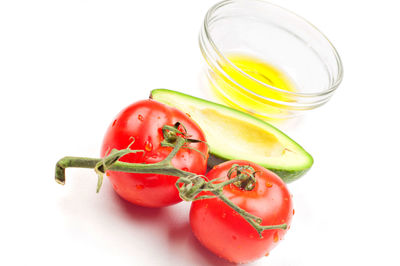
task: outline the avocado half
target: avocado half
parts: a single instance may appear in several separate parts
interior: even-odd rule
[[[288,183],[297,179],[303,175],[309,170],[313,163],[313,159],[311,155],[305,151],[302,147],[277,128],[266,122],[249,114],[236,110],[226,106],[167,89],[156,89],[151,92],[150,98],[178,109],[188,114],[203,130],[210,148],[210,157],[207,164],[211,167],[224,161],[238,159],[251,161],[260,165],[274,172],[281,177],[284,182]]]

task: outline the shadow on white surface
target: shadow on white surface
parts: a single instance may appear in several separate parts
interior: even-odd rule
[[[145,230],[156,231],[161,241],[165,240],[166,244],[165,249],[171,259],[164,265],[214,265],[229,266],[236,265],[216,256],[201,245],[192,232],[189,223],[189,204],[182,203],[177,205],[165,208],[147,208],[134,205],[124,200],[114,192],[114,200],[122,209],[125,212],[127,219],[132,220],[132,224],[142,223],[146,225]]]

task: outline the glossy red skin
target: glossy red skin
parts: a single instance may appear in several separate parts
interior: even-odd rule
[[[266,230],[262,233],[263,238],[259,238],[257,231],[244,219],[218,198],[193,201],[190,212],[190,224],[195,235],[203,245],[218,256],[235,263],[247,263],[269,254],[272,248],[274,248],[283,237],[287,230],[278,229]],[[248,212],[263,219],[262,225],[276,225],[286,223],[289,227],[293,213],[293,209],[291,196],[284,182],[274,173],[251,162],[245,161],[237,160],[223,163],[212,169],[207,175],[208,179],[214,179],[220,177],[226,178],[215,182],[219,183],[227,180],[227,173],[233,164],[246,165],[250,165],[258,172],[256,175],[257,182],[255,188],[250,191],[244,191],[234,185],[228,185],[223,189],[223,193],[234,203]]]
[[[184,113],[176,109],[150,99],[137,102],[129,106],[119,113],[106,132],[101,150],[102,157],[112,149],[125,149],[132,141],[131,137],[135,137],[135,141],[130,148],[133,150],[144,150],[144,153],[129,154],[124,156],[120,160],[125,162],[138,163],[155,163],[161,161],[168,156],[173,147],[163,147],[159,144],[163,139],[161,128],[165,125],[173,126],[177,121],[184,125],[190,138],[205,141],[205,136],[199,126]],[[124,199],[134,204],[147,207],[161,207],[171,205],[181,201],[177,190],[175,184],[178,178],[173,176],[154,174],[142,174],[107,171],[107,175],[113,185],[114,190]],[[199,152],[186,148],[182,148],[175,156],[172,161],[173,166],[182,170],[191,172],[202,175],[205,174],[207,161]],[[208,152],[208,146],[204,143],[191,143],[190,146],[197,149],[207,156]],[[151,143],[151,148],[148,143]]]

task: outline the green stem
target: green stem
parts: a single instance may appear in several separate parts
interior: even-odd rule
[[[57,162],[55,172],[55,180],[60,184],[65,184],[65,170],[72,167],[79,168],[88,168],[95,169],[99,177],[97,191],[97,193],[102,183],[103,174],[108,170],[132,173],[149,173],[167,175],[179,177],[176,186],[182,199],[186,201],[192,201],[200,199],[207,199],[215,196],[202,196],[198,197],[198,194],[203,191],[208,191],[212,193],[244,218],[258,233],[261,239],[263,230],[276,229],[287,229],[287,224],[264,226],[261,225],[262,219],[245,211],[236,205],[223,194],[223,187],[238,182],[248,181],[249,178],[254,178],[254,172],[251,175],[241,174],[224,182],[215,185],[212,180],[207,182],[201,176],[175,168],[170,162],[187,141],[184,137],[177,137],[174,141],[173,149],[167,157],[160,162],[152,164],[130,163],[119,161],[121,157],[129,153],[144,152],[129,149],[130,144],[127,149],[112,151],[109,155],[103,158],[72,157],[68,156],[61,159]]]
[[[263,226],[259,224],[262,222],[262,219],[247,212],[239,207],[231,201],[221,192],[213,192],[213,194],[217,196],[226,204],[234,210],[240,215],[256,230],[260,237],[261,239],[262,237],[262,232],[265,230],[277,229],[281,229],[286,230],[288,225],[284,224],[277,225]]]
[[[239,182],[245,181],[249,178],[251,178],[254,173],[249,173],[248,176],[242,174],[223,182],[215,184],[214,185],[213,180],[207,182],[202,178],[198,176],[194,176],[190,178],[183,177],[178,179],[176,183],[176,188],[178,189],[180,197],[184,200],[187,201],[206,200],[212,198],[218,198],[230,207],[247,221],[258,233],[260,238],[263,238],[262,233],[264,230],[277,229],[288,229],[286,224],[275,225],[271,225],[265,226],[261,225],[262,219],[244,210],[231,201],[230,199],[223,194],[223,189],[225,186]],[[208,195],[204,195],[198,196],[201,192],[211,192],[215,196]],[[232,167],[236,167],[235,165]]]
[[[179,137],[174,148],[168,156],[162,161],[157,163],[151,164],[129,163],[118,161],[113,162],[106,170],[109,170],[132,173],[150,173],[168,175],[180,177],[187,177],[195,175],[189,172],[184,171],[176,168],[172,166],[171,161],[172,159],[183,145],[185,144],[185,139]],[[105,160],[98,158],[74,157],[67,156],[63,158],[58,161],[56,165],[55,176],[55,180],[60,184],[65,184],[65,168],[88,168],[93,169],[100,163]]]

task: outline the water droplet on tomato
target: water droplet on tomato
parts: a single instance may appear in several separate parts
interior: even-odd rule
[[[227,214],[225,213],[223,213],[222,216],[223,219],[225,219]]]
[[[144,118],[140,113],[138,116],[138,120],[143,121],[144,119]]]
[[[293,208],[293,216],[295,214],[295,210]]]
[[[185,114],[189,117],[190,117],[192,116],[188,113]]]
[[[268,251],[265,255],[265,256],[269,256],[269,252]]]
[[[189,171],[189,169],[185,167],[186,168],[182,168],[183,171]]]
[[[144,187],[144,185],[139,184],[137,186],[136,184],[136,188],[139,190],[142,190]]]
[[[266,185],[267,188],[271,188],[273,185],[271,183],[267,182]]]
[[[118,120],[114,120],[112,124],[112,126],[116,126],[115,125],[117,121]]]
[[[232,235],[232,239],[235,240],[238,238],[234,235]]]
[[[145,143],[145,147],[144,147],[146,151],[150,152],[151,151],[153,150],[153,146],[151,142],[147,141]]]
[[[275,243],[279,241],[279,237],[278,232],[275,232],[273,238],[273,242],[275,242]]]

